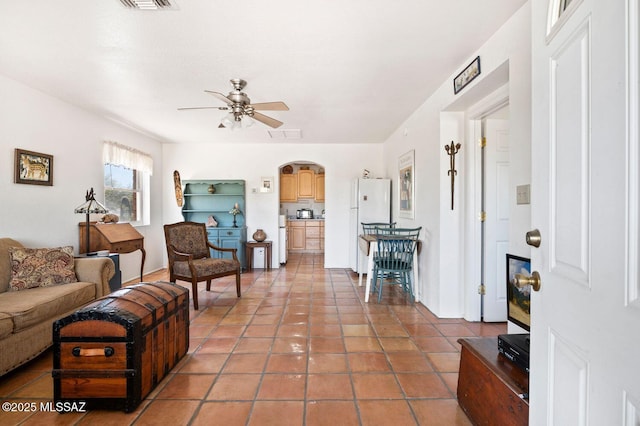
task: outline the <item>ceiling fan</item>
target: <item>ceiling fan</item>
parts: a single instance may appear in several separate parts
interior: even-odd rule
[[[231,111],[221,121],[220,128],[230,127],[232,129],[242,127],[249,127],[254,119],[273,128],[278,128],[284,123],[268,116],[256,111],[260,110],[281,111],[288,111],[289,109],[285,103],[280,101],[275,102],[257,103],[252,103],[246,94],[242,92],[247,83],[244,79],[231,79],[230,81],[234,89],[227,95],[218,92],[207,90],[204,91],[212,95],[226,104],[224,107],[190,107],[178,108],[178,110],[211,109],[226,110]],[[244,116],[246,122],[242,122]]]

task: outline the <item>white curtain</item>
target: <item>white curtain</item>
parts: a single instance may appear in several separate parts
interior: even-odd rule
[[[109,163],[144,172],[151,176],[153,171],[153,158],[148,154],[133,148],[128,147],[112,141],[105,141],[103,147],[103,161],[105,164]]]

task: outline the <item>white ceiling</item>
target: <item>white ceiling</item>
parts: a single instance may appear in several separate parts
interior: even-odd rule
[[[66,101],[144,131],[168,143],[209,143],[233,141],[279,142],[268,137],[268,127],[259,123],[246,130],[217,129],[223,110],[176,111],[178,107],[223,105],[216,98],[205,93],[204,89],[227,93],[232,89],[228,79],[241,77],[249,82],[244,90],[253,102],[284,101],[291,111],[264,112],[285,123],[280,129],[301,129],[302,139],[283,141],[301,143],[382,143],[447,77],[465,67],[473,54],[526,0],[330,0],[312,2],[304,0],[173,0],[178,10],[144,11],[126,9],[118,0],[0,0],[0,73]]]

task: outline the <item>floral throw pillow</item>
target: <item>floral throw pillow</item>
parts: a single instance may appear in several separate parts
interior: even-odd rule
[[[11,264],[11,273],[10,290],[17,291],[37,287],[42,287],[77,282],[77,278],[75,274],[74,265],[73,246],[65,246],[67,247],[47,248],[40,248],[36,249],[15,247],[9,248],[9,252]]]

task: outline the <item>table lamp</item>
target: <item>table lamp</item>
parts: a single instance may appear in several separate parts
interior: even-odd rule
[[[79,214],[86,214],[86,244],[85,248],[87,255],[90,255],[90,214],[104,214],[108,213],[108,209],[96,200],[94,194],[94,190],[92,187],[86,194],[85,198],[85,202],[76,208],[75,207],[74,213]]]

